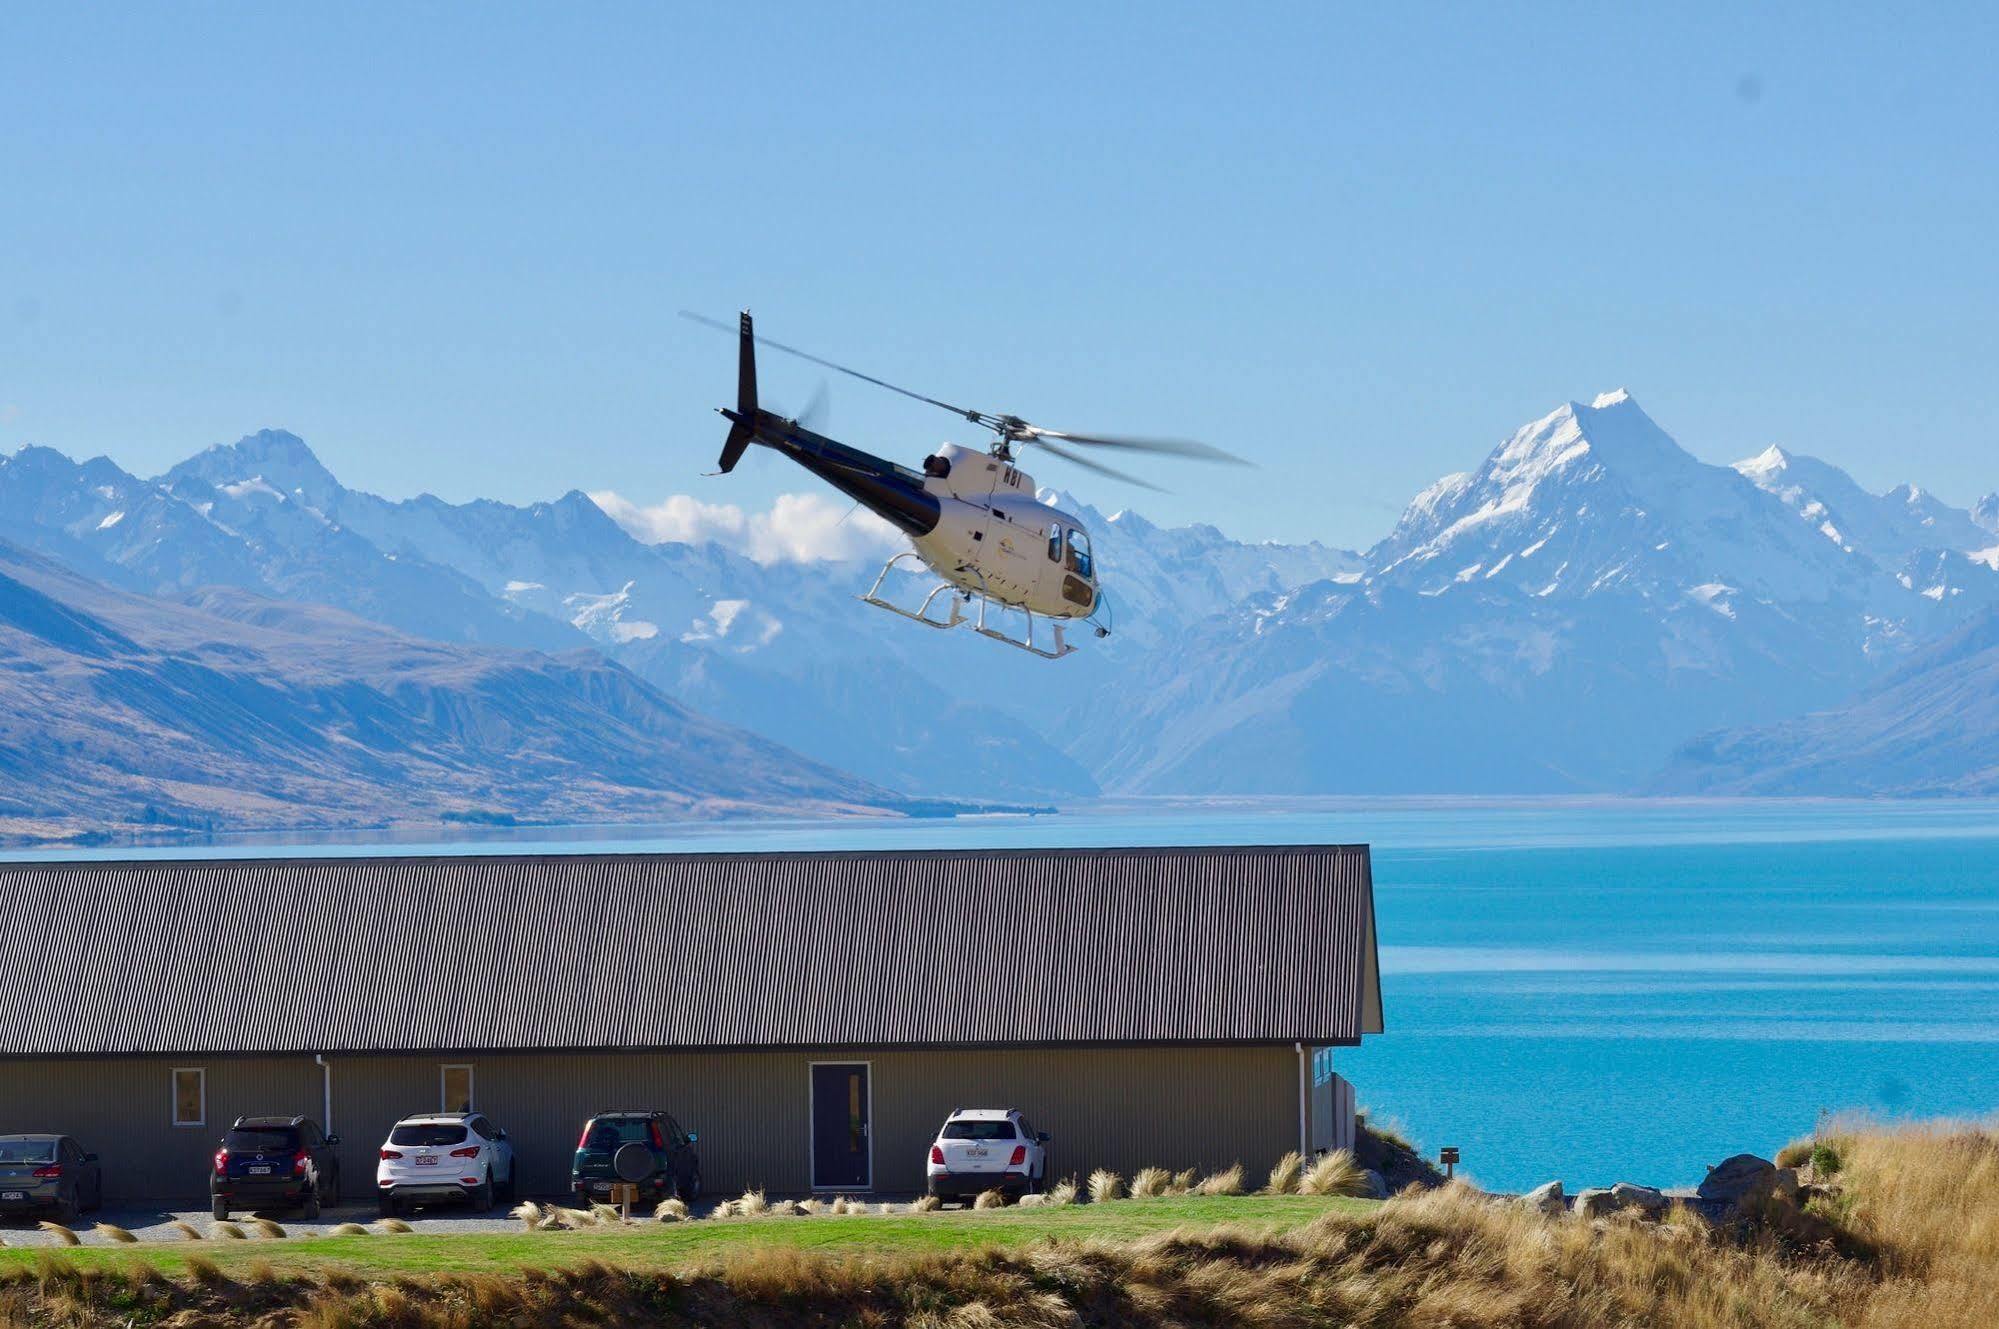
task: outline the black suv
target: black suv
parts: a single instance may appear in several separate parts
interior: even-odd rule
[[[571,1189],[582,1202],[607,1201],[617,1177],[612,1158],[624,1144],[639,1144],[649,1149],[653,1158],[652,1174],[638,1184],[640,1198],[658,1200],[671,1196],[693,1202],[703,1193],[700,1163],[693,1147],[698,1137],[694,1132],[684,1132],[669,1114],[659,1111],[620,1111],[597,1114],[586,1123],[580,1135],[572,1165]]]
[[[300,1116],[237,1117],[214,1156],[210,1182],[213,1217],[225,1220],[233,1209],[298,1208],[307,1219],[318,1218],[322,1203],[336,1203],[339,1197],[339,1165],[335,1149],[340,1137],[324,1135],[314,1121]]]

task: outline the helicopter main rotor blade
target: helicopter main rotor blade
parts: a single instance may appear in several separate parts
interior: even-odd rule
[[[1047,435],[1039,435],[1025,441],[1082,468],[1135,485],[1154,492],[1165,493],[1169,491],[1147,481],[1104,465],[1073,451],[1047,441]]]
[[[1112,435],[1099,435],[1040,429],[1032,428],[1032,437],[1036,439],[1050,438],[1074,443],[1247,466],[1254,465],[1250,461],[1218,448],[1192,440]]]
[[[991,428],[997,419],[984,413],[960,407],[897,385],[758,334],[752,334],[758,343],[910,398],[941,408],[975,423]],[[738,328],[690,311],[680,310],[680,317],[732,335],[738,332]]]

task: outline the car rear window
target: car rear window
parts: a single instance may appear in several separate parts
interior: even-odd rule
[[[390,1139],[392,1145],[405,1146],[443,1146],[460,1144],[468,1137],[465,1125],[446,1123],[404,1123],[393,1128]]]
[[[0,1141],[0,1163],[41,1163],[51,1161],[55,1158],[56,1145],[54,1141]]]
[[[585,1137],[584,1148],[596,1150],[615,1150],[620,1144],[632,1142],[652,1144],[655,1122],[646,1118],[613,1118],[593,1121]]]
[[[1013,1124],[1007,1120],[959,1120],[946,1123],[942,1133],[944,1139],[982,1141],[1011,1140],[1017,1138]]]
[[[297,1128],[285,1126],[237,1127],[230,1130],[225,1139],[225,1147],[232,1152],[248,1152],[290,1150],[298,1148],[299,1134]]]

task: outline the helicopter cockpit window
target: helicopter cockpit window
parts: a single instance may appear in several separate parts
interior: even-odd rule
[[[1048,554],[1050,561],[1061,563],[1063,547],[1063,533],[1060,525],[1051,526],[1048,539]]]
[[[1086,579],[1093,579],[1093,566],[1087,533],[1077,528],[1068,528],[1068,565],[1070,569]]]

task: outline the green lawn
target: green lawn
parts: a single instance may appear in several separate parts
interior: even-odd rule
[[[622,1267],[676,1269],[700,1264],[749,1246],[764,1245],[841,1254],[893,1254],[1031,1242],[1046,1238],[1126,1240],[1173,1229],[1242,1225],[1266,1232],[1298,1227],[1328,1212],[1361,1212],[1373,1202],[1292,1195],[1125,1200],[1103,1205],[916,1214],[794,1217],[659,1224],[645,1220],[623,1230],[389,1235],[146,1243],[53,1248],[54,1253],[81,1265],[125,1265],[140,1259],[170,1274],[182,1272],[187,1255],[202,1255],[228,1270],[267,1261],[280,1273],[343,1270],[365,1277],[403,1273],[505,1271],[528,1267],[556,1267],[594,1258]],[[0,1270],[32,1265],[52,1247],[0,1249]]]

